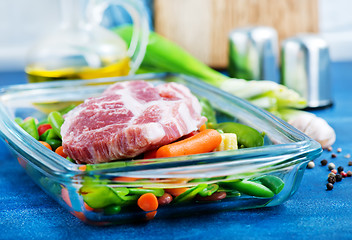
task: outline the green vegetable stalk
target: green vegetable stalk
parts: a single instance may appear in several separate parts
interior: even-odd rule
[[[158,33],[151,32],[149,38],[146,53],[142,63],[140,71],[143,72],[173,72],[186,74],[192,76],[197,77],[213,85],[217,86],[228,77],[209,67],[172,42],[157,34]],[[126,25],[113,30],[129,45],[132,35],[133,29],[130,25]]]
[[[138,72],[171,72],[180,73],[196,77],[210,84],[220,88],[244,99],[248,100],[258,106],[278,114],[278,109],[290,107],[297,108],[304,108],[307,102],[295,92],[286,87],[270,81],[248,81],[241,79],[236,79],[230,78],[209,67],[194,57],[176,44],[154,32],[150,32],[149,41],[144,59]],[[127,44],[130,42],[133,29],[130,25],[125,25],[114,30]]]
[[[317,141],[325,148],[332,145],[335,141],[335,132],[326,121],[310,113],[299,110],[306,107],[306,100],[294,91],[284,86],[271,81],[261,81],[238,79],[230,78],[214,70],[198,60],[176,44],[153,32],[150,34],[145,56],[138,73],[153,72],[172,72],[186,74],[197,78],[232,94],[236,96],[247,100],[253,104],[269,111],[275,115],[285,120]],[[131,38],[133,29],[130,25],[126,25],[113,30],[129,45]],[[313,122],[309,123],[303,119],[308,113],[312,120],[317,124],[311,126]],[[306,129],[311,129],[307,133]]]

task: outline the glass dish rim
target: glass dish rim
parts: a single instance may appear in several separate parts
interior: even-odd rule
[[[230,157],[236,156],[245,158],[262,157],[266,158],[286,154],[302,155],[310,152],[321,151],[320,144],[285,122],[268,112],[257,107],[242,99],[192,77],[181,74],[169,73],[146,74],[132,75],[123,77],[103,78],[88,80],[70,80],[14,85],[5,87],[0,90],[0,114],[1,118],[0,123],[0,133],[7,143],[13,148],[17,149],[22,156],[25,155],[29,161],[52,175],[80,175],[94,171],[96,175],[100,171],[104,173],[115,172],[132,172],[136,170],[147,169],[152,169],[160,163],[169,166],[180,164],[179,166],[184,166],[183,164],[193,165],[194,163],[207,160],[207,164],[211,164],[218,161],[234,161]],[[103,83],[110,83],[135,79],[160,79],[173,76],[177,76],[186,81],[206,89],[223,95],[227,98],[237,102],[253,110],[272,123],[286,132],[302,140],[286,144],[270,145],[253,148],[241,149],[234,151],[217,152],[180,157],[158,159],[157,165],[149,160],[123,161],[116,161],[107,163],[86,165],[73,163],[62,158],[62,157],[47,149],[40,143],[28,134],[10,118],[6,111],[6,107],[3,103],[2,99],[7,92],[18,91],[26,91],[36,89],[41,87],[47,89],[67,86],[74,87],[85,85]],[[124,165],[125,161],[137,165]],[[208,158],[215,159],[211,162]],[[241,159],[236,159],[236,161],[241,161]],[[87,168],[88,165],[93,168]]]

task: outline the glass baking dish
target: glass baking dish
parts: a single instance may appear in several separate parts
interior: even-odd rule
[[[308,161],[318,158],[322,151],[320,144],[271,114],[252,105],[245,101],[193,78],[182,75],[162,73],[103,79],[63,81],[12,86],[2,89],[0,97],[0,134],[16,155],[19,162],[31,178],[48,194],[71,213],[86,223],[97,225],[107,225],[159,218],[181,216],[198,213],[210,213],[215,211],[247,209],[274,206],[282,203],[295,193],[299,185]],[[264,146],[178,157],[154,159],[138,159],[87,165],[73,163],[49,150],[28,134],[13,120],[17,117],[25,118],[31,116],[40,120],[44,118],[48,112],[61,109],[72,103],[79,103],[89,97],[98,95],[107,87],[117,81],[127,81],[141,78],[154,84],[174,81],[184,84],[198,97],[206,97],[215,109],[218,121],[232,121],[242,123],[265,133]],[[136,205],[138,198],[141,194],[152,192],[159,197],[166,191],[170,193],[180,191],[184,193],[178,197],[173,197],[170,203],[158,206],[156,211],[144,211]],[[199,197],[200,191],[205,189],[211,192],[208,198]],[[273,194],[262,194],[263,186],[265,191],[270,190]],[[210,191],[216,187],[215,193]]]

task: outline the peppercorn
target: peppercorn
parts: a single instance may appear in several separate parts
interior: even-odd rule
[[[326,184],[327,190],[332,190],[334,186],[332,183],[328,183]]]
[[[336,182],[340,182],[342,179],[342,175],[338,174],[334,177],[336,178]]]
[[[336,169],[332,169],[331,172],[331,173],[336,174],[337,174],[337,170]]]
[[[349,171],[345,174],[347,174],[347,177],[351,177],[352,176],[352,172],[350,171]]]
[[[352,166],[352,161],[349,161],[348,164],[348,166]]]
[[[343,171],[340,172],[340,173],[343,178],[347,177],[347,174]]]
[[[333,153],[334,154],[331,154],[332,159],[333,158],[336,158],[337,156],[337,155]]]
[[[339,166],[337,170],[338,170],[339,173],[343,171],[345,169],[341,166]]]
[[[328,177],[327,181],[330,183],[334,184],[336,181],[336,180],[335,176],[332,176]]]
[[[328,174],[328,177],[335,177],[337,175],[335,173],[331,172]]]
[[[323,159],[321,162],[322,167],[323,166],[326,166],[328,162],[326,159]]]
[[[333,149],[330,145],[327,149],[328,151],[332,151]]]
[[[307,164],[307,168],[310,169],[314,168],[315,167],[315,163],[312,161],[311,161]]]
[[[337,148],[337,152],[339,153],[342,152],[342,148]]]
[[[329,170],[331,170],[335,169],[335,164],[333,163],[329,163],[328,166]]]
[[[352,157],[351,156],[351,154],[347,154],[343,157],[348,158]]]

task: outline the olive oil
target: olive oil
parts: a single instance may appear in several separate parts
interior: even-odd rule
[[[124,76],[128,75],[130,71],[130,57],[126,57],[116,63],[110,64],[104,67],[98,68],[85,67],[77,68],[72,67],[53,70],[42,69],[37,67],[31,67],[30,65],[26,67],[26,71],[28,79],[28,81],[32,83],[41,82],[60,80],[88,79],[109,77]]]

